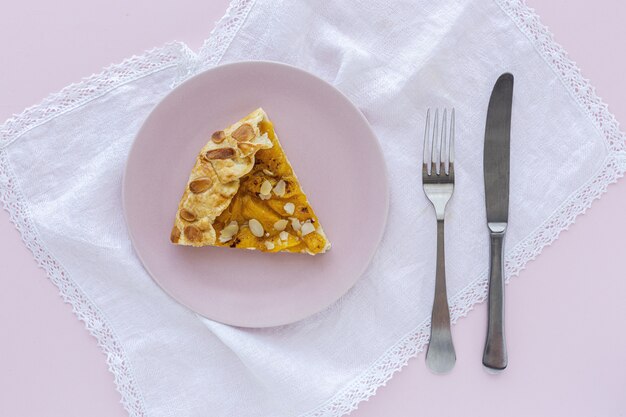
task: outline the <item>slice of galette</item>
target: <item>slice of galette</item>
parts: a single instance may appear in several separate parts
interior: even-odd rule
[[[271,122],[264,111],[259,108],[230,127],[214,133],[209,141],[200,151],[179,204],[170,239],[175,244],[193,246],[217,246],[273,252],[286,252],[307,253],[313,255],[327,251],[331,246],[317,217],[301,187],[297,178],[279,142]]]

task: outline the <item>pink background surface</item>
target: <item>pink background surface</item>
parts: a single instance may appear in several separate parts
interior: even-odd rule
[[[353,413],[354,417],[439,415],[528,416],[626,416],[626,335],[623,331],[626,314],[626,259],[623,238],[626,234],[626,182],[622,181],[598,202],[507,287],[507,317],[510,367],[501,375],[488,375],[480,364],[485,331],[486,305],[481,305],[453,328],[458,356],[457,366],[449,376],[433,376],[426,368],[421,354],[372,398]],[[0,50],[4,56],[0,68],[0,119],[5,119],[64,86],[128,56],[172,40],[183,40],[195,50],[227,7],[227,0],[162,2],[80,1],[49,2],[25,0],[5,4],[0,15]],[[96,343],[73,314],[69,305],[62,303],[55,288],[38,268],[3,210],[0,214],[0,416],[126,416],[101,352]],[[626,79],[623,75],[626,3],[616,0],[572,0],[528,0],[571,55],[619,119],[626,120]]]

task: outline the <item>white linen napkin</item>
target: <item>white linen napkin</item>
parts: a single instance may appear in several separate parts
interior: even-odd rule
[[[626,144],[614,118],[532,12],[519,0],[439,0],[401,1],[373,0],[358,2],[236,0],[197,55],[178,42],[144,53],[66,88],[0,126],[0,198],[35,257],[103,348],[130,416],[340,416],[355,408],[426,345],[434,284],[435,216],[420,187],[421,132],[427,107],[454,106],[457,111],[457,184],[447,217],[447,271],[453,321],[485,298],[488,249],[482,170],[482,146],[488,97],[498,74],[508,70],[516,75],[512,128],[510,226],[506,247],[506,276],[514,276],[626,170]],[[122,216],[121,177],[131,141],[153,106],[178,83],[201,70],[220,63],[251,59],[275,60],[301,67],[334,84],[364,112],[382,145],[389,171],[391,197],[388,228],[374,261],[357,285],[341,300],[319,314],[296,324],[261,330],[235,328],[202,319],[170,299],[154,284],[133,252]]]

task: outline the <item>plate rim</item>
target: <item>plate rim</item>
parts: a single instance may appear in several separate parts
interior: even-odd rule
[[[133,139],[126,158],[122,178],[121,194],[123,215],[133,251],[153,282],[169,297],[181,306],[205,319],[231,326],[246,328],[270,328],[299,322],[325,310],[334,304],[349,292],[357,283],[370,266],[379,248],[387,228],[390,199],[389,178],[386,158],[379,140],[368,120],[359,108],[341,91],[333,85],[315,74],[293,65],[277,61],[267,60],[238,60],[208,68],[192,76],[176,86],[159,100],[150,110]],[[131,155],[135,153],[138,147],[137,140],[160,105],[184,86],[193,82],[207,73],[231,67],[244,66],[247,65],[257,65],[278,67],[291,71],[295,71],[306,77],[312,78],[326,85],[330,90],[341,97],[356,113],[374,139],[374,143],[382,163],[382,181],[385,189],[383,210],[381,227],[375,238],[375,242],[368,256],[368,261],[364,263],[355,280],[346,290],[326,304],[303,316],[295,319],[291,319],[265,325],[248,325],[210,317],[194,309],[167,290],[151,270],[141,254],[136,248],[136,237],[133,231],[128,218],[127,195],[127,181]]]

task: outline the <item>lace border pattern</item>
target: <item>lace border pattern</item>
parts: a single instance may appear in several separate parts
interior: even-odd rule
[[[185,58],[184,64],[180,66],[178,75],[171,86],[174,87],[206,69],[217,65],[221,60],[232,40],[243,24],[256,0],[232,0],[224,16],[219,20],[207,39],[204,42],[198,54],[186,48],[184,52]]]
[[[620,131],[619,124],[613,114],[609,111],[608,107],[596,93],[589,80],[584,78],[576,63],[569,58],[564,48],[555,41],[552,34],[546,26],[542,24],[537,14],[521,0],[494,0],[500,7],[515,23],[521,31],[534,45],[537,51],[551,67],[575,100],[594,123],[597,129],[602,133],[608,148],[612,152],[626,152],[626,142],[624,138],[624,134]]]
[[[0,128],[0,149],[4,149],[26,132],[54,118],[79,107],[92,100],[103,95],[124,84],[164,69],[178,64],[180,60],[180,51],[185,46],[181,43],[175,42],[147,51],[142,55],[129,58],[119,64],[112,65],[106,68],[99,74],[95,74],[78,83],[72,84],[58,92],[47,97],[39,104],[26,109],[22,113],[7,120]]]
[[[116,386],[122,397],[122,402],[131,417],[146,417],[145,409],[142,397],[134,380],[130,363],[112,328],[108,324],[104,316],[97,307],[71,278],[63,267],[48,250],[38,233],[9,162],[6,150],[0,148],[0,201],[18,230],[26,247],[31,251],[38,266],[45,270],[49,278],[59,289],[60,294],[65,303],[69,303],[79,320],[83,321],[87,329],[97,340],[98,344],[106,355],[109,370],[113,373]]]
[[[10,119],[0,127],[0,200],[38,264],[58,287],[64,301],[69,303],[103,350],[125,408],[131,417],[146,417],[146,409],[140,392],[134,381],[130,364],[117,338],[101,312],[71,279],[63,268],[46,249],[32,221],[9,163],[5,148],[29,130],[53,118],[78,107],[123,84],[171,66],[179,65],[184,57],[191,68],[186,68],[185,76],[193,75],[203,68],[218,64],[254,4],[255,0],[232,0],[225,16],[219,21],[198,55],[190,54],[185,44],[172,43],[126,60],[46,98],[43,102]],[[618,180],[626,169],[626,142],[615,118],[595,92],[589,81],[583,78],[576,64],[568,58],[563,48],[554,41],[550,32],[540,21],[537,15],[521,0],[494,0],[536,47],[538,52],[552,68],[582,109],[590,118],[605,139],[609,155],[599,172],[564,203],[557,212],[530,236],[514,248],[507,258],[505,264],[507,279],[515,276],[548,245],[555,241],[562,230],[574,223],[577,216],[583,213],[605,192],[608,185]],[[423,350],[428,340],[430,324],[427,320],[389,349],[360,376],[327,402],[300,417],[340,417],[356,409],[361,402],[367,400],[413,357]],[[485,300],[487,293],[486,271],[451,301],[451,314],[453,322],[468,314],[475,304]]]

